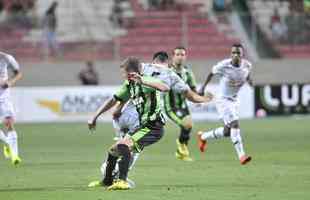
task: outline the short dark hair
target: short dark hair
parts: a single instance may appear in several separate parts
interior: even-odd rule
[[[169,60],[169,57],[167,52],[163,51],[158,51],[160,52],[156,52],[153,56],[153,61],[156,60],[157,60],[163,63]]]
[[[234,43],[232,46],[232,47],[241,48],[243,49],[244,48],[242,44],[240,43]]]
[[[140,60],[136,57],[129,57],[125,59],[120,66],[120,67],[125,69],[126,72],[136,72],[140,73],[141,68],[142,66]]]
[[[183,46],[176,46],[173,50],[173,55],[175,51],[176,50],[182,50],[186,51],[186,48]]]

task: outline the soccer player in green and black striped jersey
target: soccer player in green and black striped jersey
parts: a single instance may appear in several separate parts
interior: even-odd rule
[[[175,123],[181,128],[180,133],[178,138],[176,141],[177,145],[176,158],[186,161],[193,161],[189,154],[188,146],[188,142],[190,138],[190,134],[192,129],[192,121],[190,111],[187,104],[185,95],[182,93],[177,93],[171,89],[169,92],[165,94],[164,101],[164,106],[166,115]],[[186,83],[187,83],[191,90],[196,91],[196,82],[193,73],[190,68],[185,65],[186,57],[186,49],[183,47],[176,47],[173,51],[172,62],[170,66],[177,75]]]
[[[164,132],[163,128],[164,124],[164,119],[162,115],[160,103],[160,91],[164,92],[169,90],[169,87],[160,80],[151,77],[141,76],[141,62],[136,58],[128,58],[121,66],[122,71],[127,80],[123,84],[121,88],[115,93],[113,98],[99,108],[95,115],[88,123],[90,130],[94,129],[96,125],[96,121],[99,116],[111,108],[119,102],[126,102],[131,99],[137,110],[139,117],[140,125],[138,129],[116,142],[109,151],[107,161],[105,177],[100,184],[108,186],[108,190],[122,190],[130,188],[127,178],[128,170],[132,151],[140,152],[143,148],[160,140]],[[121,159],[119,163],[119,179],[113,183],[112,173],[119,158]]]

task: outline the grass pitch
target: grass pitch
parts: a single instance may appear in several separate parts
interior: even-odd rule
[[[289,200],[295,199],[302,200],[310,200],[310,117],[302,118],[273,118],[261,120],[247,120],[241,122],[242,130],[246,151],[253,157],[253,161],[247,166],[241,166],[238,161],[232,145],[229,139],[211,142],[206,153],[201,154],[197,148],[194,134],[199,129],[208,129],[217,127],[220,123],[196,123],[190,146],[191,153],[195,161],[190,163],[177,160],[174,155],[175,149],[175,140],[178,134],[178,129],[170,123],[166,128],[166,134],[160,142],[146,149],[141,156],[134,169],[129,175],[136,183],[137,188],[127,191],[107,191],[102,188],[88,189],[87,185],[90,181],[98,179],[100,175],[99,167],[107,149],[112,143],[113,134],[111,124],[99,124],[96,133],[90,135],[85,124],[20,124],[16,126],[19,133],[20,150],[23,163],[18,167],[14,167],[0,155],[0,200],[91,200],[116,200],[120,199],[133,200],[179,200],[183,199],[200,200],[250,200],[254,199]]]

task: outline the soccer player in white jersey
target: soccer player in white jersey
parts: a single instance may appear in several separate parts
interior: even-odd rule
[[[18,152],[18,147],[17,134],[14,128],[14,116],[15,114],[12,102],[10,100],[10,87],[13,87],[15,84],[22,76],[19,65],[13,56],[7,54],[0,51],[0,116],[3,118],[4,130],[0,130],[0,139],[5,143],[4,148],[4,156],[11,159],[13,165],[18,165],[21,161]],[[8,71],[9,66],[12,68],[14,74],[12,78],[9,78]]]
[[[247,163],[251,160],[251,157],[247,155],[244,150],[242,139],[240,131],[238,111],[238,104],[237,95],[241,87],[247,82],[251,85],[253,84],[250,75],[251,70],[252,66],[250,62],[243,58],[243,48],[241,44],[234,44],[231,49],[231,58],[222,61],[213,66],[212,71],[208,76],[200,91],[200,94],[203,94],[207,84],[211,81],[212,77],[216,75],[220,76],[219,97],[216,102],[216,107],[218,112],[224,123],[224,127],[220,127],[206,132],[198,131],[198,140],[200,151],[204,152],[207,147],[207,142],[214,139],[218,139],[226,137],[230,137],[236,151],[241,164],[243,165]]]
[[[180,93],[184,93],[187,99],[195,103],[202,103],[211,101],[213,96],[209,93],[205,96],[201,96],[191,90],[187,84],[174,72],[168,68],[168,64],[169,58],[167,52],[161,51],[154,54],[152,63],[144,63],[142,71],[143,71],[143,75],[152,76],[162,81],[173,90]],[[133,131],[139,127],[139,119],[138,114],[133,104],[129,101],[124,105],[119,105],[113,114],[113,125],[115,129],[116,133],[116,140],[120,139],[126,135],[126,133]],[[140,154],[141,153],[133,153],[129,168],[130,171],[132,169]],[[91,187],[104,186],[103,181],[93,181],[87,186]],[[101,171],[104,179],[107,164],[105,160],[101,167]],[[116,179],[117,178],[118,172],[118,164],[117,164],[113,173]],[[126,180],[129,182],[132,187],[134,184],[130,179]]]

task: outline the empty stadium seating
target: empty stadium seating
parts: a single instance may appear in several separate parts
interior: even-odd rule
[[[154,51],[161,50],[171,51],[174,47],[182,45],[187,46],[189,50],[189,55],[191,59],[199,59],[225,57],[229,52],[227,46],[239,40],[236,38],[228,38],[225,33],[219,32],[215,24],[209,20],[205,13],[199,13],[199,8],[203,5],[203,1],[193,4],[186,5],[183,10],[145,10],[137,0],[131,0],[135,14],[135,22],[133,27],[128,29],[128,34],[121,37],[120,41],[121,53],[121,57],[124,57],[132,55],[139,55],[148,60]]]
[[[219,31],[217,24],[208,19],[207,14],[199,11],[207,2],[195,0],[197,1],[188,2],[177,9],[159,10],[155,10],[149,11],[144,9],[141,3],[137,0],[130,0],[131,6],[134,12],[133,22],[130,26],[122,28],[117,28],[110,23],[109,18],[113,4],[113,0],[98,1],[94,0],[87,1],[83,0],[58,0],[59,4],[57,11],[58,23],[57,38],[60,48],[60,58],[71,60],[100,59],[116,59],[134,55],[147,59],[156,51],[161,50],[171,51],[174,47],[181,45],[187,46],[189,50],[190,59],[199,59],[225,57],[228,52],[227,46],[238,40],[236,37],[231,37],[223,31]],[[0,43],[0,48],[6,50],[21,59],[26,60],[36,60],[45,59],[42,41],[42,29],[40,27],[29,30],[25,30],[15,29],[8,31],[0,29],[0,41],[5,41]],[[44,13],[53,0],[45,0],[43,1],[38,1],[36,6],[38,18],[42,19]],[[228,32],[233,32],[230,28]]]
[[[297,42],[293,40],[296,40],[289,37],[302,37],[301,32],[303,31],[307,31],[305,26],[301,25],[297,28],[299,33],[291,36],[287,33],[288,35],[287,41],[283,40],[281,41],[277,41],[272,38],[272,32],[270,28],[271,18],[274,13],[274,10],[278,10],[281,20],[287,27],[289,32],[290,28],[290,24],[286,24],[286,19],[290,18],[290,14],[291,10],[296,10],[298,13],[298,15],[303,15],[302,10],[302,1],[280,0],[272,0],[268,1],[260,0],[253,1],[248,1],[248,4],[251,11],[252,16],[256,19],[256,21],[269,39],[271,43],[275,48],[280,53],[282,57],[287,58],[308,58],[310,54],[310,44],[306,45],[301,42]],[[308,37],[310,33],[308,30]]]

